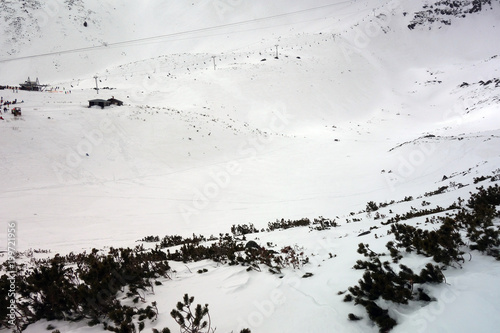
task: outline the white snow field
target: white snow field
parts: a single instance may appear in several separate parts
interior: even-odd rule
[[[500,173],[500,85],[479,83],[500,78],[500,3],[493,0],[482,12],[451,18],[451,25],[436,23],[407,28],[415,13],[434,0],[352,1],[233,1],[227,0],[159,1],[59,1],[1,3],[0,26],[5,33],[0,37],[0,85],[17,85],[30,77],[50,86],[43,92],[0,90],[3,101],[21,100],[22,117],[4,113],[0,125],[0,215],[5,227],[0,228],[1,251],[7,250],[7,221],[17,221],[17,251],[50,250],[50,255],[136,245],[147,235],[217,235],[229,232],[232,225],[253,223],[259,230],[275,219],[333,218],[342,226],[324,231],[311,231],[306,227],[246,235],[260,244],[298,245],[312,261],[298,270],[285,269],[282,278],[267,272],[246,272],[246,267],[218,265],[210,261],[187,263],[169,262],[176,272],[145,299],[158,302],[159,320],[147,322],[145,332],[169,326],[173,332],[178,329],[169,312],[186,292],[195,297],[195,302],[209,304],[212,323],[217,332],[237,332],[246,326],[253,332],[378,332],[378,327],[370,320],[362,307],[343,302],[338,292],[356,284],[363,272],[351,268],[362,256],[356,252],[359,242],[369,243],[372,250],[384,252],[389,228],[363,212],[367,202],[399,201],[408,196],[418,197],[447,185],[447,192],[426,198],[431,207],[446,206],[476,190],[473,178]],[[426,306],[402,305],[389,307],[389,314],[399,323],[392,332],[497,332],[500,324],[500,263],[478,252],[461,268],[444,271],[448,283],[429,287],[435,301]],[[49,323],[64,333],[101,332],[102,326],[59,321]],[[422,198],[388,207],[380,211],[390,217],[421,205]],[[123,101],[125,105],[88,109],[89,99],[113,97]],[[428,262],[422,257],[408,255],[413,269],[420,270]],[[45,332],[48,322],[43,320],[29,326],[24,332]],[[356,236],[374,225],[380,228],[361,239]],[[347,321],[348,312],[364,317],[360,322]],[[425,221],[423,217],[405,222],[412,225]],[[355,216],[360,222],[346,223]],[[315,275],[301,279],[307,271]],[[196,274],[205,267],[208,273]]]

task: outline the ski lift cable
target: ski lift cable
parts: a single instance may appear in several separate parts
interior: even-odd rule
[[[155,42],[159,40],[168,39],[173,37],[186,35],[215,30],[225,28],[239,26],[273,19],[295,15],[301,13],[347,4],[358,0],[349,0],[321,6],[299,10],[297,11],[286,13],[260,18],[225,24],[210,27],[194,29],[190,30],[167,34],[124,41],[112,43],[107,43],[100,45],[74,49],[46,53],[13,58],[0,60],[1,63],[18,60],[35,58],[52,55],[57,55],[80,52],[90,51],[112,47],[123,46],[130,46],[138,43],[151,42]],[[195,36],[194,38],[200,38]]]
[[[259,30],[272,28],[282,26],[291,25],[288,23],[284,24],[274,25],[268,26],[241,30],[219,33],[215,33],[203,35],[188,37],[182,37],[169,40],[171,41],[180,41],[193,39],[198,38],[212,37],[216,36],[232,34]],[[124,75],[128,75],[145,73],[150,74],[152,69],[148,69],[146,70],[124,71],[120,73],[112,74],[107,73],[100,74],[109,77],[120,77]],[[159,40],[157,41],[140,41],[133,45],[129,45],[128,47],[148,45],[151,44],[160,43],[163,41]],[[309,22],[313,21],[324,20],[329,18],[332,16],[327,16],[319,18],[311,19],[294,22],[292,24],[300,24]],[[124,47],[123,45],[114,45],[108,44],[107,49],[115,48]],[[163,66],[158,66],[153,69],[163,69],[167,68],[171,69],[172,65],[167,65]],[[228,52],[234,52],[242,48],[241,47]],[[197,63],[193,62],[190,66],[194,66]],[[69,81],[63,83],[69,83]],[[196,60],[200,61],[201,59]]]

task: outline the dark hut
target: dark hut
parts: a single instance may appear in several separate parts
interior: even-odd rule
[[[122,106],[123,104],[123,102],[119,100],[114,98],[113,96],[110,100],[109,98],[108,101],[110,104],[111,105],[115,105]]]
[[[102,108],[103,109],[105,107],[110,105],[110,102],[108,100],[100,99],[92,99],[94,100],[89,100],[89,108],[93,106],[98,106]]]

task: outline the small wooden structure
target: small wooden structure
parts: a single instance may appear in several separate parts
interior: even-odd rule
[[[89,108],[93,106],[99,106],[102,108],[112,105],[116,105],[121,106],[123,105],[123,102],[113,97],[107,100],[101,99],[97,99],[89,100]]]
[[[110,100],[109,98],[108,101],[111,105],[115,105],[122,106],[123,104],[123,102],[119,100],[114,98],[113,96]]]
[[[101,99],[92,99],[94,100],[89,100],[89,108],[93,106],[100,106],[103,110],[104,108],[105,107],[110,105],[110,102],[107,100]]]

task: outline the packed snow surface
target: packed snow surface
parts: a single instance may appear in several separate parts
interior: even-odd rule
[[[30,77],[50,86],[43,92],[0,90],[3,101],[17,100],[23,116],[4,113],[0,125],[0,215],[3,221],[17,221],[17,250],[43,249],[62,254],[121,246],[132,247],[146,235],[217,235],[229,232],[232,225],[252,223],[260,230],[273,220],[323,217],[333,218],[342,226],[322,232],[301,228],[246,235],[260,244],[298,245],[312,261],[298,270],[287,269],[281,279],[267,272],[247,272],[244,267],[219,266],[213,262],[171,263],[176,273],[146,299],[158,303],[160,318],[146,327],[177,329],[169,313],[185,292],[195,296],[196,303],[209,304],[212,321],[218,332],[232,332],[247,327],[254,332],[378,332],[365,313],[336,294],[355,284],[363,273],[351,268],[360,256],[356,251],[359,242],[369,242],[372,249],[384,252],[388,227],[361,212],[369,201],[381,202],[419,196],[447,185],[450,191],[428,198],[432,206],[445,206],[475,190],[473,178],[498,172],[500,161],[500,77],[500,7],[494,0],[488,10],[453,19],[451,25],[408,26],[415,12],[431,1],[203,1],[83,1],[3,3],[20,16],[17,22],[4,10],[0,25],[6,33],[0,40],[0,85],[16,85]],[[446,270],[447,284],[439,284],[432,292],[437,301],[424,308],[400,307],[389,310],[398,323],[393,332],[495,332],[500,324],[500,290],[498,286],[500,267],[493,259],[478,254],[462,268]],[[84,323],[53,323],[62,332],[100,332],[102,327],[89,327]],[[87,108],[89,99],[113,97],[123,101],[125,105]],[[406,212],[422,200],[394,205],[391,214]],[[25,332],[43,332],[48,322],[31,324]],[[380,228],[360,240],[356,235],[376,225]],[[365,318],[357,323],[346,320],[350,311]],[[6,244],[7,226],[0,229],[1,244]],[[414,267],[421,268],[425,262],[415,256]],[[209,270],[203,275],[194,273],[203,267]],[[308,279],[301,278],[306,271],[314,274]],[[346,223],[354,217],[362,221]]]

